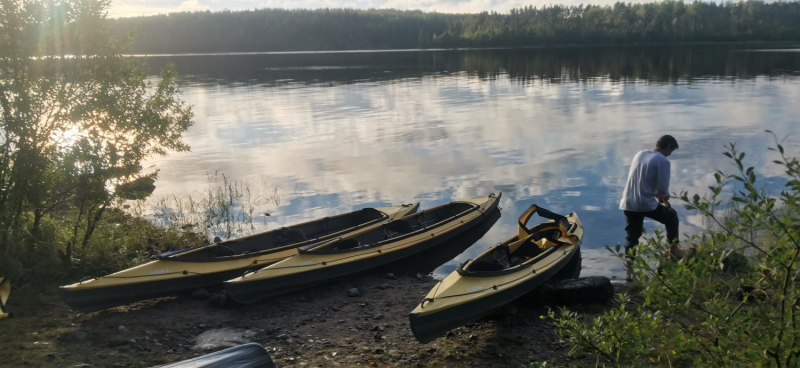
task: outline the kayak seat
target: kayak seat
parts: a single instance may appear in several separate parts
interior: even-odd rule
[[[345,239],[339,242],[335,245],[334,250],[338,250],[351,249],[357,248],[360,246],[360,242],[356,239],[355,239],[349,238],[351,239]]]
[[[301,230],[297,229],[291,229],[283,228],[278,230],[278,233],[290,242],[293,243],[308,241],[305,235]]]
[[[499,271],[503,270],[507,267],[497,262],[488,261],[479,259],[472,262],[469,266],[469,271],[482,272],[495,271]]]
[[[527,241],[518,248],[513,254],[517,258],[523,259],[527,258],[531,258],[535,257],[544,252],[544,250],[539,247],[535,242],[531,241]]]
[[[384,217],[383,213],[373,208],[363,208],[354,215],[353,218],[352,226],[357,226],[370,221],[379,219]]]
[[[397,233],[406,234],[413,232],[414,230],[413,226],[407,221],[403,220],[397,220],[386,223],[384,226],[384,229]]]

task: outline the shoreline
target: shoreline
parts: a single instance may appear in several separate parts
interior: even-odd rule
[[[219,347],[208,350],[192,349],[199,342],[197,337],[234,332],[243,337],[238,343],[257,342],[266,347],[278,366],[334,367],[375,366],[456,367],[519,367],[534,362],[562,363],[569,361],[568,348],[559,343],[550,320],[539,318],[547,315],[548,308],[519,300],[499,313],[455,330],[429,344],[419,344],[411,334],[407,315],[437,281],[431,277],[414,274],[407,265],[397,264],[385,269],[350,277],[327,284],[290,293],[256,304],[224,308],[211,307],[206,301],[194,300],[187,296],[158,299],[88,314],[72,311],[59,299],[55,288],[19,290],[10,300],[17,316],[3,322],[0,340],[0,366],[55,366],[144,367],[177,361],[223,349]],[[589,318],[597,315],[612,304],[571,306]],[[360,289],[361,297],[348,297],[345,291],[354,287]],[[86,334],[82,339],[67,340],[75,330]],[[616,293],[624,290],[626,285],[614,284]],[[387,272],[394,272],[394,279]]]
[[[621,47],[664,46],[692,46],[715,45],[795,45],[800,49],[800,41],[729,41],[725,42],[703,41],[696,42],[675,42],[631,43],[589,44],[539,45],[527,46],[470,47],[442,48],[382,49],[358,49],[336,50],[272,51],[249,51],[215,52],[166,53],[144,53],[122,54],[123,57],[137,58],[160,57],[183,57],[206,56],[236,56],[259,55],[292,55],[315,54],[347,54],[370,53],[436,52],[449,51],[481,51],[504,50],[528,50],[566,48]],[[793,50],[795,49],[780,49],[780,51]]]

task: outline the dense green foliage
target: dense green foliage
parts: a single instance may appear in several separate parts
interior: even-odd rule
[[[734,174],[715,173],[716,183],[707,196],[680,194],[688,209],[696,211],[708,221],[710,229],[686,240],[698,250],[696,257],[675,262],[665,259],[669,247],[659,232],[640,247],[633,266],[641,291],[631,298],[621,296],[619,306],[592,321],[584,321],[576,313],[565,310],[555,319],[563,340],[573,346],[572,353],[589,352],[605,365],[618,367],[663,366],[760,367],[794,367],[800,364],[800,257],[800,161],[785,156],[783,147],[777,142],[775,149],[778,153],[775,161],[786,173],[786,189],[776,198],[759,189],[755,167],[744,168],[745,154],[731,144],[726,154],[735,164]],[[735,183],[727,210],[721,209],[722,199],[731,183]],[[655,260],[661,260],[661,269],[655,266]],[[623,258],[618,248],[611,251]]]
[[[733,41],[773,41],[800,40],[800,1],[766,3],[752,0],[743,2],[685,2],[669,1],[640,4],[618,3],[612,6],[565,6],[525,7],[513,10],[509,13],[447,14],[414,11],[337,9],[303,10],[265,9],[252,11],[186,12],[163,15],[115,19],[112,26],[120,37],[132,31],[138,32],[132,49],[137,53],[172,53],[369,49],[399,49],[423,47],[482,47],[572,44]]]
[[[188,149],[180,137],[191,125],[192,112],[176,96],[179,91],[174,70],[166,68],[158,81],[149,81],[142,66],[122,56],[127,49],[127,40],[116,40],[105,17],[109,2],[105,0],[34,1],[2,0],[0,4],[0,184],[0,274],[17,279],[37,273],[56,273],[64,270],[54,260],[68,266],[93,263],[90,254],[99,254],[90,247],[94,233],[108,227],[104,218],[119,200],[145,198],[154,188],[155,172],[143,173],[141,163],[149,156],[166,154],[168,150],[183,151]]]

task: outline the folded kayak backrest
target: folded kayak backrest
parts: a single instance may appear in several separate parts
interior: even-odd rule
[[[565,216],[557,214],[533,204],[525,211],[521,215],[518,222],[518,233],[519,239],[524,239],[533,233],[532,230],[527,227],[527,223],[534,214],[537,214],[541,217],[552,220],[566,231],[570,226],[568,219]]]

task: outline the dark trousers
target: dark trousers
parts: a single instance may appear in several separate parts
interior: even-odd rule
[[[652,219],[665,225],[667,234],[667,240],[670,244],[677,243],[679,232],[679,220],[677,215],[674,211],[669,209],[664,206],[659,204],[657,208],[651,211],[645,212],[640,212],[624,211],[626,223],[625,229],[627,233],[625,247],[626,255],[631,250],[633,251],[632,255],[635,255],[635,248],[639,243],[639,239],[642,235],[643,231],[643,221],[645,217]]]

